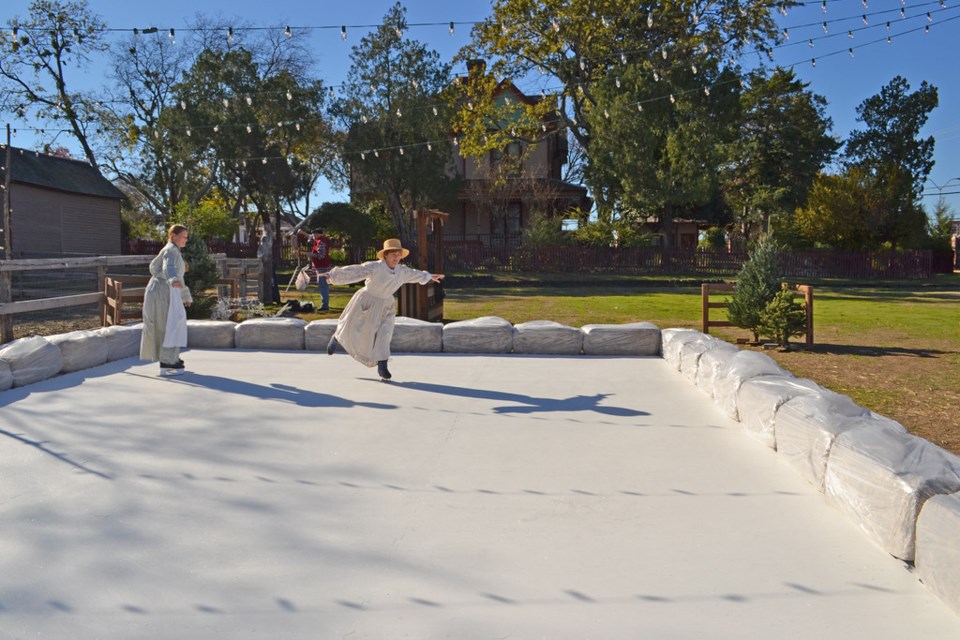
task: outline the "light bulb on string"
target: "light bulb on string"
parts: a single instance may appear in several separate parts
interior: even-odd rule
[[[905,19],[906,17],[904,8],[901,8],[900,13],[901,19]]]
[[[252,129],[251,125],[247,125],[246,128],[246,132],[249,133],[247,134],[252,133]]]
[[[402,29],[399,25],[395,28],[395,32],[398,38],[402,38],[403,37],[403,33]]]
[[[707,87],[705,87],[704,90],[705,95],[708,96],[710,95],[710,89]]]
[[[643,105],[640,103],[638,103],[637,106],[638,112],[642,112],[643,110]]]
[[[364,151],[363,153],[361,150],[360,155],[361,160],[365,160],[366,157]]]
[[[889,31],[891,27],[891,24],[888,20],[886,23],[886,29]]]
[[[666,48],[662,48],[664,49],[661,49],[661,57],[665,60],[667,59],[668,55]]]
[[[454,34],[454,23],[452,20],[449,24],[449,35],[452,37]]]
[[[366,115],[362,115],[362,121],[365,125],[366,124],[368,123],[368,119]]]
[[[335,96],[333,87],[330,87],[328,92],[329,98],[333,99]]]
[[[345,25],[344,25],[342,26],[341,27],[341,38],[344,42],[345,41],[347,37],[347,29]]]
[[[250,96],[246,96],[245,100],[248,106],[251,105],[252,105],[252,97]]]
[[[374,152],[374,156],[377,158],[379,158],[379,154],[378,150],[375,149]]]
[[[653,77],[656,82],[659,82],[660,78],[658,72],[654,71],[653,73]]]
[[[233,42],[234,36],[233,29],[232,27],[228,27],[227,32],[227,41],[229,42]]]
[[[812,66],[815,67],[816,67],[816,59],[814,58],[812,58],[811,61]]]
[[[787,28],[784,28],[782,32],[782,34],[785,40],[789,40],[789,33]]]
[[[284,35],[288,38],[292,36],[292,31],[290,26],[289,25],[285,27],[284,31]]]
[[[301,129],[301,125],[298,121],[296,124],[295,122],[295,128],[298,133]]]
[[[262,159],[262,165],[266,165],[267,163],[267,159],[268,158],[264,157]]]
[[[929,33],[929,25],[926,25],[924,28],[924,34]]]
[[[398,107],[396,111],[397,118],[398,117],[402,117],[402,113],[400,108]]]
[[[821,3],[822,12],[825,13],[827,12],[827,5],[826,0],[823,0],[822,5]]]
[[[673,94],[671,93],[669,97],[672,105],[676,103],[676,100]]]
[[[618,89],[621,88],[621,80],[618,76],[615,80],[615,84]]]
[[[824,33],[827,33],[828,31],[828,25],[826,21],[825,20],[822,24],[822,26]]]
[[[815,46],[813,41],[812,39],[808,39],[808,46],[812,48]]]
[[[652,28],[654,23],[652,12],[648,12],[647,23],[648,28]]]
[[[609,111],[606,109],[604,109],[604,115],[606,119],[609,119],[610,115],[609,116]]]
[[[868,25],[869,23],[866,14],[863,14],[862,17],[862,21],[864,25]]]
[[[928,23],[929,22],[932,22],[933,19],[931,13],[929,12],[928,11],[926,15]]]
[[[174,28],[170,28],[168,34],[171,44],[175,44],[175,30]]]
[[[696,75],[698,72],[697,66],[694,64],[692,65],[691,66],[691,70],[694,75]]]
[[[216,125],[214,125],[213,129],[214,133],[219,133],[220,129],[218,124]]]
[[[891,36],[888,35],[886,40],[888,44],[890,44],[892,43],[892,39]]]
[[[187,128],[185,132],[188,137],[192,137],[192,130],[189,128]]]
[[[585,66],[585,62],[582,58],[579,62],[579,66],[581,70],[585,70],[586,64]]]
[[[183,100],[181,100],[180,105],[182,110],[186,110],[187,106],[186,102]]]
[[[864,8],[868,8],[868,0],[862,0],[862,4]]]
[[[453,139],[453,143],[455,146],[459,146],[459,138],[456,136],[455,135]]]
[[[428,142],[427,145],[427,149],[428,151],[432,151],[432,144]]]
[[[288,90],[286,93],[286,97],[288,101],[292,101],[293,97],[292,92]]]
[[[852,30],[848,30],[848,34],[847,34],[850,39],[854,38],[854,36]]]
[[[437,116],[438,114],[438,110],[436,106],[433,106],[432,108],[432,112],[434,116]]]
[[[854,56],[854,51],[852,47],[848,49],[848,52],[851,58],[855,57]]]
[[[229,99],[225,98],[223,98],[222,102],[224,107],[227,108],[229,108]]]
[[[559,32],[560,26],[556,19],[551,20],[551,25],[554,31],[555,32]]]
[[[621,64],[626,65],[627,63],[627,59],[625,53],[621,53],[620,57],[621,61]]]
[[[399,147],[399,153],[402,157],[404,154],[404,149],[401,145],[401,147]]]

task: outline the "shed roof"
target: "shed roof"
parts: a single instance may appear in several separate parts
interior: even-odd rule
[[[85,161],[60,157],[44,154],[30,150],[11,147],[12,154],[11,165],[12,169],[11,178],[12,182],[32,185],[67,192],[109,198],[121,199],[125,196],[94,167]],[[6,145],[0,145],[0,161],[5,163],[6,153]],[[5,168],[0,165],[0,179],[5,179]]]

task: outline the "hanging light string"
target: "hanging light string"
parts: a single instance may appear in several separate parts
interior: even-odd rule
[[[910,15],[902,18],[895,23],[902,24],[904,20],[927,19],[927,25],[897,32],[886,37],[861,43],[855,46],[836,50],[823,54],[817,57],[823,59],[846,53],[853,55],[853,51],[882,42],[891,42],[892,38],[898,38],[921,30],[928,31],[933,21],[933,15],[956,9],[956,7],[946,7],[944,0],[936,0],[905,8],[910,9]],[[776,45],[773,49],[780,49],[812,42],[817,42],[844,35],[840,33],[829,33],[829,25],[836,25],[853,20],[863,20],[864,16],[868,19],[868,25],[847,31],[856,33],[886,26],[881,22],[869,25],[869,18],[893,12],[898,14],[901,9],[893,9],[829,20],[825,22],[809,23],[784,27],[785,31],[828,25],[828,33],[812,38],[789,41]],[[728,80],[693,89],[679,90],[627,104],[640,110],[646,105],[667,100],[675,103],[677,99],[691,94],[720,87],[741,80]],[[374,149],[352,152],[354,156],[377,157],[378,152],[403,151],[440,144],[449,140],[434,140],[381,147]],[[253,129],[265,127],[261,122],[248,124],[220,124],[185,127],[180,131],[184,133],[201,132],[209,130],[216,134],[221,130],[228,127]],[[286,32],[302,29],[340,29],[341,35],[346,33],[345,28],[379,28],[383,25],[354,25],[302,27],[287,27]],[[239,99],[245,100],[249,105],[254,98],[275,97],[285,91],[244,94],[224,98],[231,103]],[[477,22],[429,22],[427,23],[410,23],[407,27],[422,27],[444,25],[449,30],[457,25],[475,25]],[[652,72],[665,77],[672,71],[689,66],[685,63],[679,63],[660,68]],[[282,121],[277,123],[277,127],[293,126],[298,127],[323,118],[319,117],[296,121]],[[429,109],[436,112],[444,104],[433,104],[405,106],[406,112]],[[626,51],[621,53],[621,63],[623,57],[649,56],[656,51],[650,50],[642,51]],[[70,130],[20,127],[20,131],[30,131],[43,133],[68,132]],[[286,160],[286,156],[246,157],[247,162],[277,160],[282,159]],[[213,28],[185,28],[181,32],[208,32],[222,30]],[[825,6],[841,0],[827,0],[827,2],[804,2],[802,6]],[[357,84],[343,83],[327,87],[331,92],[335,89],[344,89]],[[561,86],[538,90],[544,93],[552,94],[565,88]],[[791,68],[799,64],[808,62],[816,65],[816,58],[810,58],[787,65]],[[913,11],[937,4],[939,9],[933,9],[925,14]],[[269,30],[277,27],[243,27],[235,30]],[[959,15],[937,20],[936,24],[941,24],[958,19]],[[146,34],[161,32],[158,28],[149,28],[138,32]],[[567,129],[567,125],[561,125],[550,133]],[[106,29],[113,32],[130,31],[129,29]],[[272,127],[266,127],[267,134],[276,132]],[[175,37],[175,31],[170,30],[169,37]],[[177,133],[178,129],[169,129],[168,133]],[[100,101],[100,103],[121,102],[127,101]],[[233,29],[229,28],[228,33],[232,35]],[[181,107],[186,109],[185,103],[181,103]],[[889,22],[885,28],[890,29]],[[589,19],[603,19],[590,17]]]

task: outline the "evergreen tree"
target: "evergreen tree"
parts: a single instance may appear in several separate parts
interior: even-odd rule
[[[755,342],[759,338],[758,331],[763,311],[781,289],[782,269],[780,262],[781,252],[776,242],[767,235],[763,235],[750,253],[749,258],[739,273],[732,297],[728,302],[728,318],[735,326],[750,330],[753,334]]]
[[[757,331],[762,335],[772,338],[784,349],[789,349],[789,338],[804,334],[806,327],[806,310],[795,299],[794,293],[785,282],[781,289],[767,305],[760,315]]]
[[[215,261],[210,255],[205,242],[199,235],[191,235],[182,251],[182,255],[187,265],[187,271],[184,277],[186,285],[190,288],[193,299],[192,305],[186,309],[189,318],[208,319],[216,302],[216,296],[207,295],[207,291],[215,286],[219,277]]]

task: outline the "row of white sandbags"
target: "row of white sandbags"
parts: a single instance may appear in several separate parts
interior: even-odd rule
[[[651,323],[634,323],[618,325],[595,324],[574,328],[550,321],[533,321],[513,326],[502,318],[486,317],[444,325],[398,317],[390,348],[395,352],[495,353],[617,355],[660,355],[660,329]],[[17,340],[0,349],[0,390],[33,383],[56,375],[97,366],[106,362],[138,355],[141,330],[138,324],[87,331],[78,331],[46,338],[34,337]],[[241,322],[188,320],[188,346],[199,348],[232,348],[258,350],[324,350],[336,327],[336,319],[317,320],[309,323],[298,318],[257,318]]]
[[[695,330],[669,329],[662,330],[663,358],[714,399],[727,415],[738,420],[749,435],[777,451],[786,463],[800,473],[861,528],[874,543],[899,559],[915,561],[922,579],[951,607],[960,613],[960,490],[960,458],[925,440],[909,434],[901,424],[856,405],[850,398],[830,391],[809,380],[797,378],[760,352],[746,351]]]

